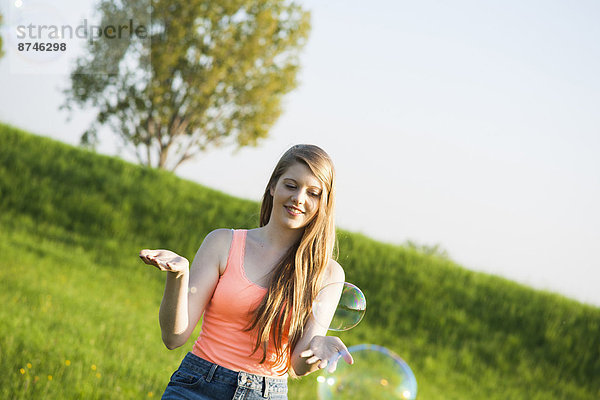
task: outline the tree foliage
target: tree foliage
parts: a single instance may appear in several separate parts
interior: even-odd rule
[[[70,87],[65,90],[66,100],[62,107],[72,111],[74,107],[93,107],[98,110],[96,119],[82,137],[82,144],[93,146],[98,143],[98,127],[108,127],[121,138],[124,145],[134,150],[139,161],[147,165],[172,170],[211,146],[235,145],[239,147],[256,144],[263,139],[282,112],[282,97],[297,85],[298,57],[310,31],[310,14],[292,0],[234,0],[222,1],[200,0],[136,0],[122,3],[112,0],[102,0],[98,7],[102,20],[102,27],[152,12],[152,17],[147,40],[133,36],[125,40],[100,39],[88,44],[86,54],[78,59],[71,74]]]
[[[409,239],[405,241],[404,246],[410,249],[412,249],[427,255],[431,255],[436,256],[442,258],[449,258],[448,252],[438,243],[433,245],[421,244]]]

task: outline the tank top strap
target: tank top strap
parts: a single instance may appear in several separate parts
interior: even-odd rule
[[[233,235],[224,276],[226,272],[234,273],[237,275],[241,274],[241,267],[244,261],[245,245],[246,240],[247,230],[233,230]]]

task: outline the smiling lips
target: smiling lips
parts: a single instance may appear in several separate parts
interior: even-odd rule
[[[292,206],[285,206],[285,207],[289,214],[296,216],[302,214],[303,212],[303,211],[296,207]]]

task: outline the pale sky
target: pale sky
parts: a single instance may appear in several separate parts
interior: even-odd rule
[[[179,175],[241,197],[259,200],[274,165],[283,152],[294,143],[313,143],[321,146],[333,157],[338,173],[337,221],[340,228],[361,232],[384,242],[401,243],[409,239],[422,244],[440,244],[454,261],[468,268],[493,273],[535,287],[558,292],[584,302],[600,305],[600,263],[597,250],[600,237],[600,52],[600,3],[593,1],[528,1],[480,2],[311,0],[302,2],[312,13],[312,33],[301,59],[300,86],[285,98],[284,113],[263,145],[234,154],[230,148],[212,151],[178,169]],[[66,68],[51,72],[50,61],[39,71],[22,75],[12,62],[17,56],[5,42],[6,55],[0,61],[0,120],[40,134],[75,144],[93,114],[81,111],[69,124],[58,106],[63,100],[58,88],[66,86]],[[91,2],[65,0],[71,13],[81,16]],[[6,37],[7,13],[15,1],[1,0],[0,9],[6,18],[2,36]],[[113,137],[106,137],[100,151],[115,155]]]

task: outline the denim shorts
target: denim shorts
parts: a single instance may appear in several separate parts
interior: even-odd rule
[[[190,352],[184,358],[178,369],[174,372],[162,397],[163,400],[185,399],[192,400],[262,400],[266,399],[277,400],[287,400],[287,379],[266,377],[241,371],[234,371],[210,362],[195,355]]]

